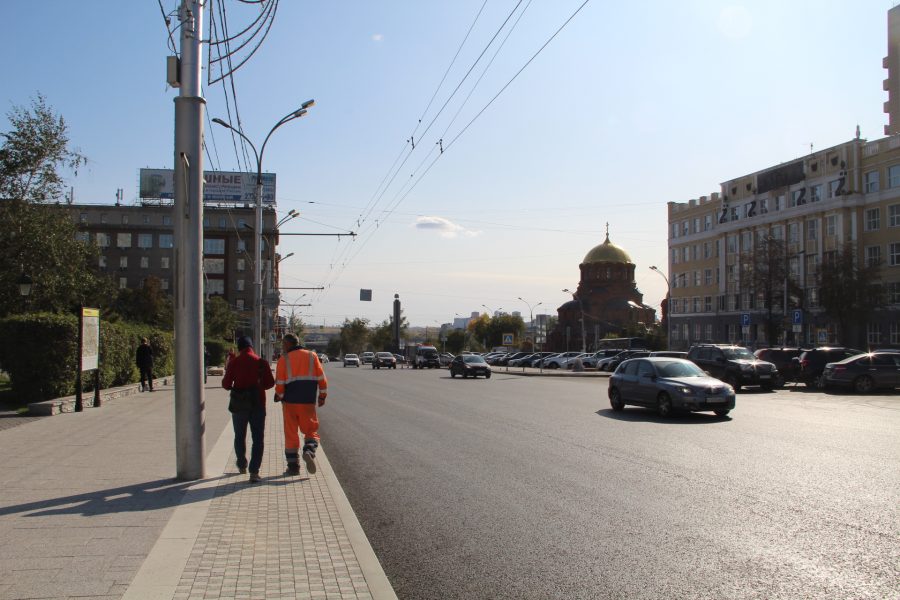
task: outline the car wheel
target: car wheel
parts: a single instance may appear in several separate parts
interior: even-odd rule
[[[820,374],[814,378],[813,383],[813,387],[818,390],[825,390],[825,382],[824,375]]]
[[[462,374],[462,378],[466,379],[467,377],[468,379],[468,375],[466,371],[463,371]]]
[[[721,418],[725,417],[729,414],[730,410],[731,409],[719,409],[714,411],[715,415]]]
[[[625,406],[620,393],[617,388],[610,389],[610,403],[612,410],[618,412],[623,410]]]
[[[784,375],[779,372],[775,377],[773,381],[774,387],[779,389],[783,388],[786,382]]]
[[[658,397],[657,411],[660,416],[665,418],[671,416],[672,412],[672,406],[670,397],[666,392],[661,392]]]
[[[739,392],[741,386],[738,379],[736,375],[730,374],[724,378],[724,381],[730,385],[734,389],[735,393]]]
[[[451,368],[450,373],[451,378],[455,378],[456,374],[454,370],[452,370]]]
[[[486,373],[485,376],[486,379],[489,379],[491,377],[491,373]]]
[[[768,392],[772,392],[774,388],[773,385],[763,385],[760,387],[764,390]]]
[[[857,393],[861,394],[865,394],[871,392],[874,388],[874,382],[871,377],[865,375],[856,379],[853,384],[854,389]]]
[[[555,363],[551,363],[547,365],[548,370],[549,369],[559,369],[559,364]]]

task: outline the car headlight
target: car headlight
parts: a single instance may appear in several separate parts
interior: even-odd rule
[[[675,389],[677,392],[683,395],[692,395],[695,393],[694,392],[693,388],[686,386],[676,386]]]
[[[754,367],[750,364],[741,364],[741,370],[744,371],[751,371],[753,368]]]

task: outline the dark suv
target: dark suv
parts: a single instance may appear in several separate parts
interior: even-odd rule
[[[758,359],[772,363],[776,366],[779,375],[776,378],[776,387],[780,387],[786,382],[793,382],[798,381],[800,368],[799,361],[794,361],[807,349],[797,348],[766,348],[757,350],[754,354]]]
[[[731,345],[724,345],[704,344],[691,347],[687,358],[712,376],[728,383],[737,391],[744,385],[758,385],[767,390],[771,390],[778,382],[778,371],[773,363],[760,360],[747,348]]]
[[[841,347],[822,347],[804,351],[797,360],[799,365],[798,380],[803,382],[806,386],[822,390],[825,386],[825,381],[823,375],[826,363],[839,362],[849,357],[864,353],[860,350]]]

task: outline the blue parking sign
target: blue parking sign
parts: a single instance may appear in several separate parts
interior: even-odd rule
[[[751,317],[749,313],[742,313],[741,316],[741,326],[749,326],[751,321]]]
[[[803,324],[803,313],[802,309],[794,309],[792,312],[792,324]]]

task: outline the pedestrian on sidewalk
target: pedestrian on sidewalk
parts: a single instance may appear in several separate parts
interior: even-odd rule
[[[144,337],[137,349],[136,354],[136,364],[140,372],[141,391],[148,389],[153,393],[153,353],[148,338]]]
[[[251,339],[247,337],[241,337],[238,341],[238,355],[229,362],[222,381],[222,388],[232,391],[229,409],[232,413],[232,420],[234,432],[234,446],[236,457],[236,466],[241,474],[247,473],[249,467],[249,483],[255,483],[261,480],[259,475],[264,449],[264,440],[266,409],[266,399],[265,390],[273,388],[275,382],[269,365],[254,352]],[[248,424],[251,432],[252,447],[249,464],[246,455],[246,436]]]
[[[286,475],[299,475],[300,441],[298,431],[304,436],[302,455],[308,472],[313,475],[316,471],[315,455],[319,442],[317,408],[324,405],[327,394],[327,378],[316,353],[302,348],[296,335],[286,334],[282,343],[283,352],[276,365],[275,402],[281,401],[284,419],[285,453],[287,464]]]

